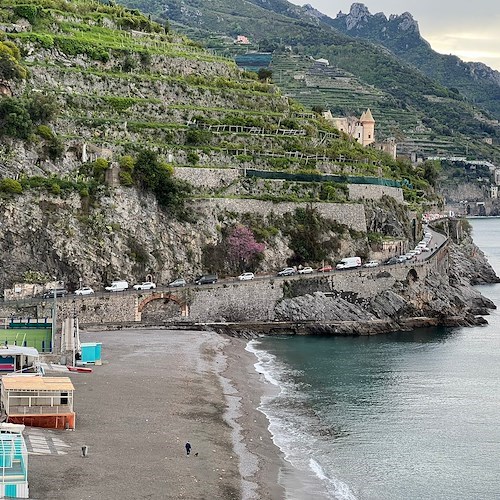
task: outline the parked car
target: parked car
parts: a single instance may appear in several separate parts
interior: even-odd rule
[[[181,278],[179,278],[168,284],[169,287],[182,287],[186,286],[187,283],[185,279]]]
[[[318,272],[329,272],[333,271],[333,267],[330,265],[326,265],[317,269]]]
[[[401,262],[400,261],[397,257],[390,257],[386,262],[385,260],[384,265],[393,265]]]
[[[87,286],[83,287],[82,287],[74,291],[75,295],[81,295],[79,296],[88,295],[94,294],[94,290],[90,287]]]
[[[296,274],[296,272],[295,268],[291,267],[286,267],[277,273],[278,276],[288,276]]]
[[[69,291],[63,288],[58,288],[56,289],[49,289],[44,292],[42,296],[44,298],[53,298],[55,293],[56,298],[57,297],[63,297],[67,295]]]
[[[195,280],[195,284],[199,285],[206,284],[214,284],[216,283],[218,279],[217,275],[200,275],[202,276],[198,276]]]
[[[119,280],[115,281],[113,281],[110,286],[105,287],[105,290],[111,292],[117,292],[124,291],[129,288],[129,285],[127,281]]]
[[[252,280],[255,278],[254,273],[250,272],[245,272],[240,275],[239,275],[237,279],[241,281]]]
[[[314,272],[313,268],[309,266],[306,266],[298,270],[298,273],[301,274],[310,274]]]
[[[148,282],[143,282],[140,284],[135,284],[133,287],[134,290],[147,290],[154,289],[156,288],[156,284],[154,282],[146,281]]]
[[[379,266],[379,262],[376,260],[371,260],[367,262],[366,262],[363,267],[368,268],[378,267]]]
[[[401,255],[397,257],[398,263],[403,263],[407,261],[408,260],[406,255]]]

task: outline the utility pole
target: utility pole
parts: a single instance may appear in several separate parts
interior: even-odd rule
[[[55,339],[56,335],[57,313],[57,301],[56,299],[57,295],[56,288],[54,288],[53,293],[53,299],[52,320],[52,337],[51,346],[52,352],[55,352]]]

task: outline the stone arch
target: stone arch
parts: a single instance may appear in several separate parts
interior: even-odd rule
[[[411,269],[410,269],[407,275],[406,280],[409,283],[418,281],[419,278],[418,275],[417,271],[413,268]]]
[[[180,317],[185,317],[189,316],[189,309],[188,305],[184,300],[177,296],[171,293],[167,292],[156,292],[149,295],[142,300],[137,304],[137,315],[136,320],[141,322],[142,318],[142,314],[147,305],[155,301],[163,301],[163,304],[166,306],[173,303],[177,305],[180,312]],[[160,309],[161,311],[161,304]]]

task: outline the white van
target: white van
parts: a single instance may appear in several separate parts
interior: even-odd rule
[[[350,257],[342,259],[336,266],[337,271],[338,270],[347,269],[361,267],[361,258],[356,256],[357,257]]]
[[[129,288],[129,285],[127,281],[123,281],[119,280],[120,281],[113,281],[110,286],[105,287],[105,290],[111,292],[118,292],[123,291]]]

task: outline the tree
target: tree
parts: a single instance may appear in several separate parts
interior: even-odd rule
[[[260,81],[268,81],[272,76],[272,72],[270,69],[264,68],[260,68],[258,71],[258,77]]]
[[[234,267],[240,271],[244,271],[249,268],[255,265],[265,249],[265,245],[256,241],[253,232],[248,228],[239,224],[232,230],[227,239],[227,248],[228,256]]]

